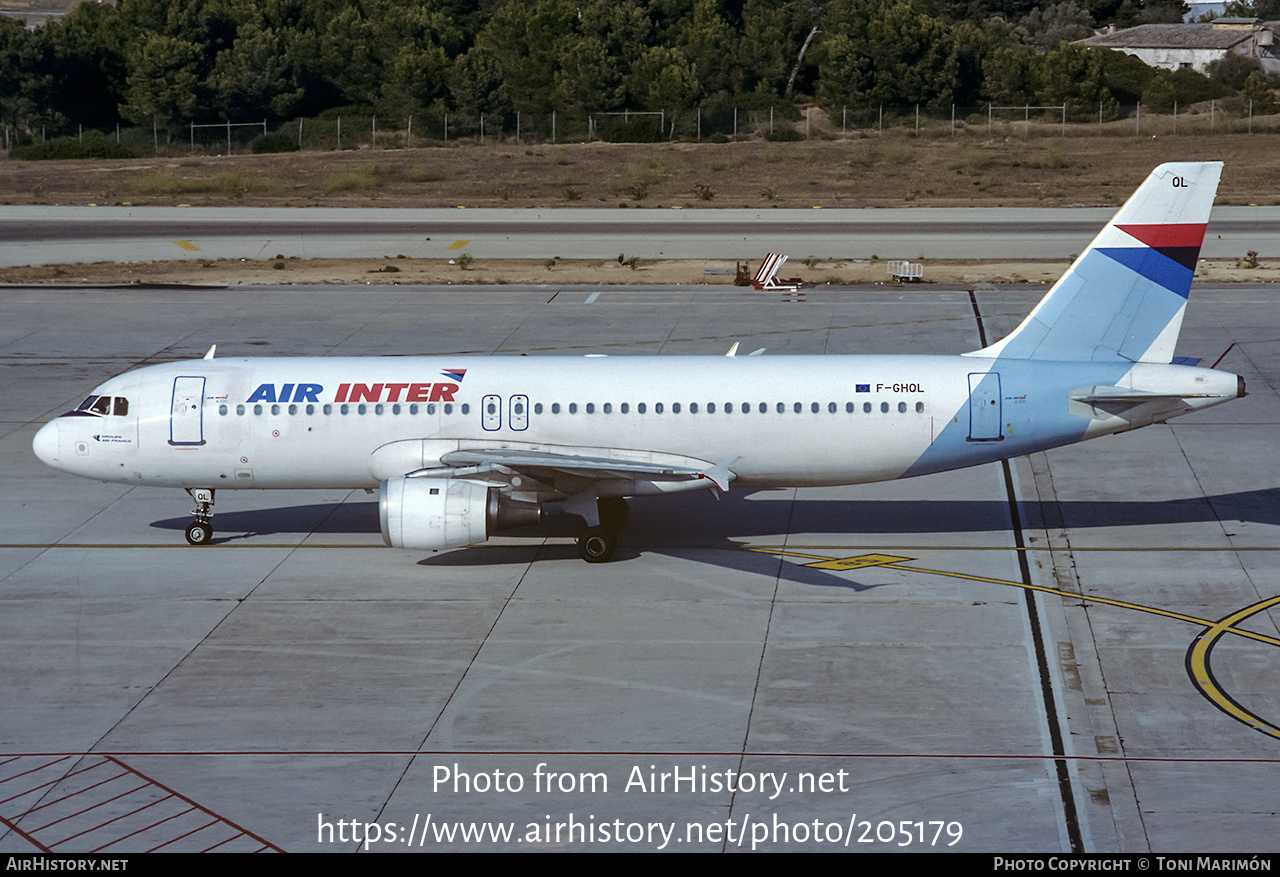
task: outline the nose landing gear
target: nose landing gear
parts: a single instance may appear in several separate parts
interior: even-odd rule
[[[196,508],[192,511],[196,519],[186,528],[185,535],[190,545],[206,545],[210,543],[213,535],[212,518],[212,507],[214,503],[214,489],[188,488],[187,493],[196,501]]]

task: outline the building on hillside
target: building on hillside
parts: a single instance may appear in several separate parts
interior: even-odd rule
[[[1208,23],[1148,24],[1122,30],[1109,31],[1077,42],[1082,45],[1121,51],[1137,57],[1149,66],[1173,70],[1189,68],[1204,74],[1208,64],[1231,53],[1257,58],[1266,72],[1280,72],[1280,22],[1246,18],[1220,18]]]

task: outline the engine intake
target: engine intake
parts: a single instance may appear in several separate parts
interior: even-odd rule
[[[541,506],[537,503],[515,501],[502,496],[497,488],[486,484],[458,479],[434,478],[411,478],[403,476],[383,481],[380,486],[379,507],[381,529],[385,544],[398,548],[413,550],[436,550],[460,547],[484,541],[493,533],[508,528],[535,524],[541,520]]]

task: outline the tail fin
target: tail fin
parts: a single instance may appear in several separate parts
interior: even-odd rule
[[[1002,340],[970,356],[1041,360],[1170,362],[1182,322],[1193,275],[1222,168],[1222,162],[1170,163],[1159,165],[1017,329]]]

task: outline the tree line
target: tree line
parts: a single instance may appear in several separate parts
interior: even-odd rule
[[[1085,49],[1070,42],[1091,35],[1095,25],[1177,20],[1185,8],[1180,0],[1071,0],[1046,6],[1020,0],[388,0],[120,0],[117,6],[88,3],[34,31],[0,17],[0,119],[16,132],[65,133],[69,128],[135,125],[173,132],[192,122],[295,119],[353,110],[393,121],[439,110],[491,115],[707,109],[793,107],[797,99],[813,101],[835,114],[847,106],[917,104],[937,112],[953,105],[1066,105],[1071,116],[1092,117],[1145,98],[1186,103],[1237,93],[1254,73],[1258,97],[1275,85],[1255,70],[1231,71],[1237,85],[1185,72],[1155,71],[1122,54]],[[1233,4],[1238,13],[1266,12],[1280,0]]]

